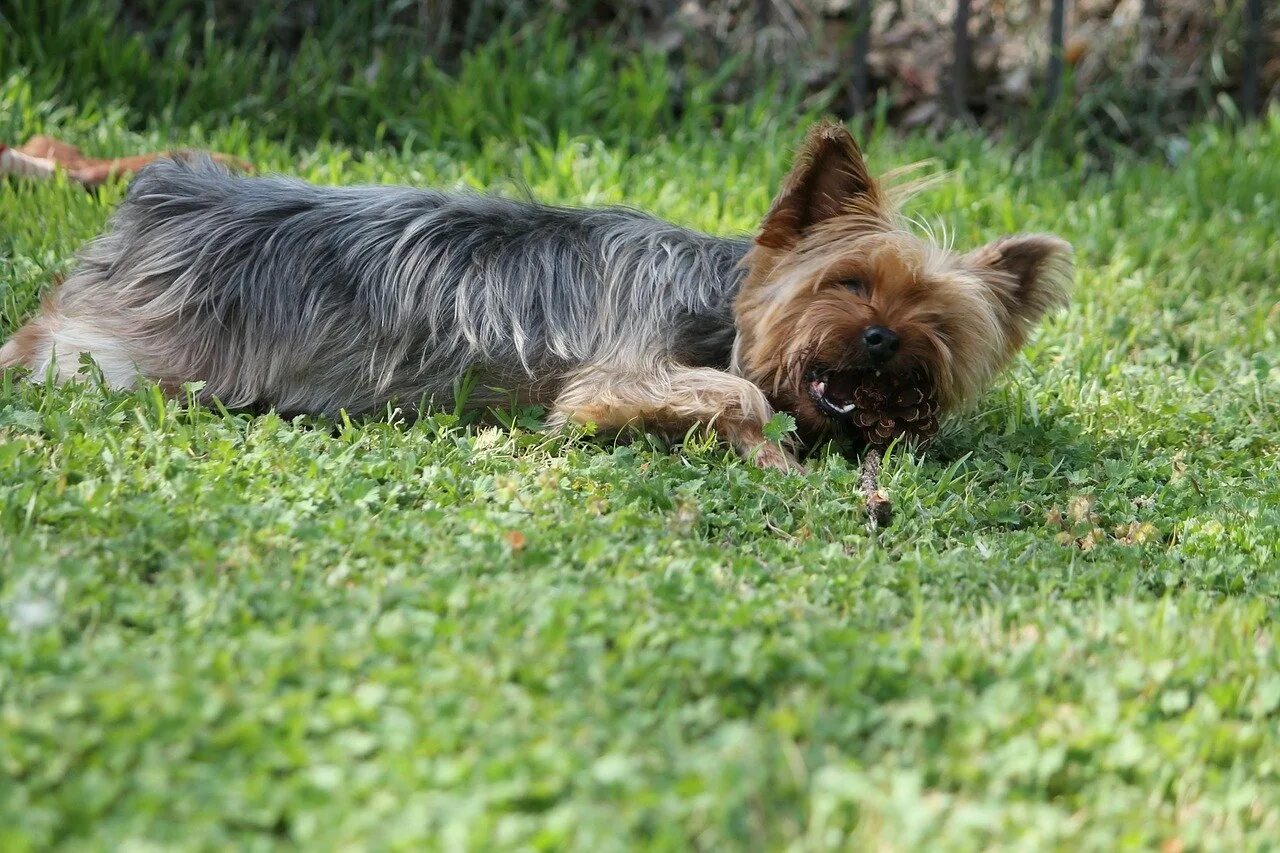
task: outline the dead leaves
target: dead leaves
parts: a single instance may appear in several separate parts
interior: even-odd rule
[[[1089,552],[1106,543],[1128,546],[1138,546],[1158,538],[1159,532],[1154,524],[1135,520],[1113,525],[1108,530],[1101,515],[1094,510],[1095,502],[1091,496],[1079,495],[1069,501],[1065,514],[1056,507],[1046,513],[1045,522],[1047,526],[1058,530],[1054,538],[1059,544],[1078,548],[1084,552]]]

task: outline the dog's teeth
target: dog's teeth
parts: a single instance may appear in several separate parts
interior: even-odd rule
[[[819,395],[825,394],[826,387],[826,383],[818,381],[813,383],[812,387],[815,393]]]
[[[852,402],[845,405],[837,408],[842,414],[846,414],[853,410],[855,406]]]

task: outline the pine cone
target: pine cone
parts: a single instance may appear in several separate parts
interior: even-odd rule
[[[852,397],[854,408],[850,416],[850,422],[871,447],[883,448],[901,435],[918,446],[927,445],[937,434],[939,407],[931,387],[924,377],[916,374],[905,377],[876,376],[872,371],[861,375]]]

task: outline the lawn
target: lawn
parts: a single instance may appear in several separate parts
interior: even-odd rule
[[[975,409],[951,421],[928,455],[892,455],[884,468],[897,523],[873,536],[866,527],[856,461],[822,455],[800,477],[756,470],[704,435],[678,449],[543,435],[528,410],[477,422],[446,411],[357,422],[253,417],[165,400],[153,387],[129,394],[1,380],[0,389],[0,848],[276,847],[525,848],[1263,849],[1280,835],[1280,239],[1280,112],[1245,130],[1200,125],[1158,159],[1120,158],[1104,171],[1056,146],[1021,148],[960,132],[939,141],[871,129],[863,138],[875,169],[934,157],[947,176],[911,209],[965,246],[1016,230],[1052,230],[1075,243],[1079,269],[1072,307],[1051,321]],[[815,109],[767,90],[726,111],[689,89],[679,116],[655,105],[670,72],[633,70],[603,99],[595,57],[549,56],[550,75],[502,79],[480,60],[435,87],[420,107],[376,83],[335,100],[331,133],[312,112],[253,101],[240,113],[194,113],[214,75],[192,71],[192,101],[157,110],[106,79],[29,77],[0,51],[0,141],[51,131],[95,154],[123,154],[174,143],[213,147],[316,182],[469,186],[570,204],[626,203],[717,234],[752,231]],[[125,188],[0,182],[0,334],[10,334],[106,220]]]

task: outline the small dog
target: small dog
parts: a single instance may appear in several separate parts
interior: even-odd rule
[[[1071,245],[1053,236],[1010,236],[960,256],[908,231],[886,187],[872,177],[852,136],[838,124],[822,123],[812,129],[753,241],[708,236],[624,209],[567,209],[478,196],[382,186],[319,187],[288,179],[235,177],[212,163],[155,162],[136,177],[106,233],[82,250],[79,266],[0,351],[0,366],[25,365],[37,376],[74,377],[81,353],[92,355],[109,385],[128,388],[141,375],[176,393],[188,381],[203,381],[202,397],[235,408],[271,408],[287,413],[369,412],[390,403],[450,398],[460,376],[475,377],[475,406],[503,405],[513,400],[548,407],[550,424],[591,423],[611,432],[633,423],[672,437],[704,423],[761,467],[797,468],[790,450],[765,439],[764,427],[776,410],[793,414],[802,446],[863,428],[863,437],[928,436],[933,414],[955,409],[978,395],[1013,355],[1045,312],[1063,301],[1072,272]],[[925,409],[884,420],[885,394]]]

